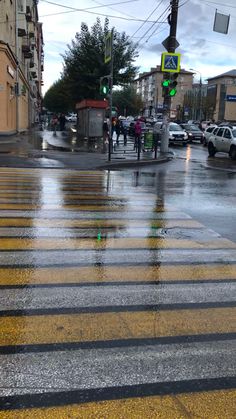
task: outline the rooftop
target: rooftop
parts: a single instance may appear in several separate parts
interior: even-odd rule
[[[217,78],[232,77],[236,77],[236,69],[234,69],[229,71],[225,73],[223,73],[221,74],[207,79],[208,81],[210,80],[219,79]]]

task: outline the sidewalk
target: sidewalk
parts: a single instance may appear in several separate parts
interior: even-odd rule
[[[105,149],[102,141],[96,143],[95,141],[78,142],[76,138],[63,132],[57,132],[56,135],[51,131],[43,130],[45,131],[34,131],[24,134],[20,134],[9,138],[0,137],[0,166],[7,167],[31,167],[40,168],[44,167],[51,168],[71,168],[81,170],[104,169],[104,170],[111,169],[127,168],[136,166],[153,165],[169,161],[173,158],[173,154],[160,155],[158,150],[157,159],[154,159],[154,153],[149,151],[145,152],[141,151],[140,161],[137,160],[137,154],[134,150],[133,143],[133,139],[128,139],[127,147],[123,145],[123,136],[120,137],[119,146],[114,143],[114,149],[111,157],[111,161],[108,161],[108,153]]]

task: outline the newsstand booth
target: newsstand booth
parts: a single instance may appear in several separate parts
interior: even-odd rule
[[[108,106],[108,102],[105,100],[94,100],[86,99],[76,104],[77,116],[77,135],[79,140],[93,141],[96,142],[103,141],[103,124],[105,117],[106,109]]]

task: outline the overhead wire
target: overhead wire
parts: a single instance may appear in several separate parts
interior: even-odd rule
[[[95,0],[91,0],[92,2],[101,6],[107,7],[107,8],[116,12],[120,13],[120,11],[114,8],[107,5],[105,5],[102,3]],[[135,17],[131,15],[126,13],[122,10],[122,14],[131,18],[135,18]]]
[[[159,22],[157,19],[151,26],[143,35],[138,43],[137,47],[139,45],[142,40],[153,27],[154,26],[158,23],[167,23],[167,22],[165,19],[163,22]],[[158,18],[158,19],[162,18],[164,14],[168,11],[169,11],[170,6],[168,4],[168,8],[167,6],[166,8]],[[156,27],[155,30],[157,29]]]
[[[235,6],[231,4],[227,4],[219,2],[212,1],[208,0],[199,0],[204,3],[208,3],[222,6],[236,9],[236,6]]]
[[[91,9],[97,8],[99,6],[83,9],[79,9],[49,1],[47,0],[41,0],[42,2],[65,8],[70,10],[68,10],[63,12],[59,12],[42,15],[41,14],[40,18],[54,16],[64,14],[76,12],[80,12],[89,13],[94,15],[106,17],[128,21],[133,21],[142,22],[146,21],[144,19],[134,18],[126,18],[123,16],[118,16],[112,15],[96,12],[91,11]],[[133,2],[138,0],[125,0],[127,1],[116,3],[117,4],[121,4]],[[154,23],[156,21],[149,21],[150,23]],[[101,6],[99,7],[103,7],[105,6]]]
[[[161,0],[159,3],[152,11],[145,20],[130,37],[132,39],[136,34],[145,24],[146,23],[147,23],[149,19],[155,12],[160,6],[161,4],[164,0]]]

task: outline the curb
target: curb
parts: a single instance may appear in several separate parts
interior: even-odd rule
[[[164,163],[173,160],[173,157],[169,156],[170,157],[165,157],[154,160],[129,160],[121,162],[113,163],[115,162],[110,162],[105,165],[99,166],[98,168],[102,170],[116,169],[123,168],[130,168],[139,166],[152,165]]]

